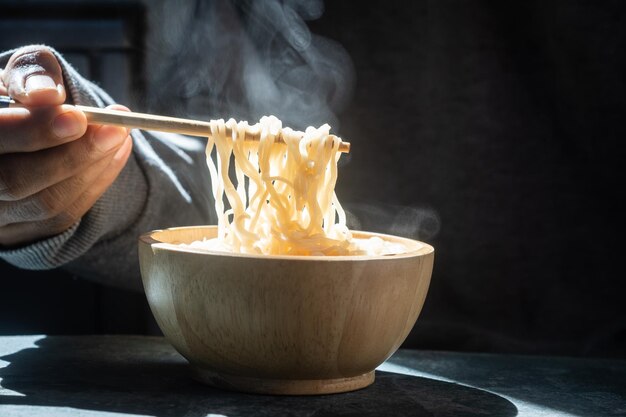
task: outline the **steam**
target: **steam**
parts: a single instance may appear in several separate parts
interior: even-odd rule
[[[323,1],[307,0],[250,0],[182,1],[164,0],[159,8],[153,8],[153,12],[161,15],[152,21],[162,21],[165,26],[151,41],[151,64],[148,108],[164,114],[175,114],[202,119],[234,117],[239,120],[257,121],[262,115],[273,114],[283,120],[284,125],[299,129],[312,125],[330,124],[336,133],[338,126],[337,113],[346,106],[352,94],[354,79],[354,71],[348,54],[338,43],[311,33],[305,21],[319,18],[323,12]]]
[[[441,223],[439,215],[433,209],[424,207],[413,207],[393,205],[377,204],[346,204],[345,207],[347,214],[347,224],[350,229],[371,231],[405,237],[419,240],[428,241],[432,240],[439,232]]]
[[[333,133],[340,133],[337,114],[346,107],[352,96],[355,76],[352,62],[343,47],[334,41],[312,33],[305,22],[320,18],[325,10],[322,0],[160,0],[151,3],[149,21],[163,25],[149,32],[147,60],[149,69],[147,109],[156,113],[176,115],[204,120],[218,118],[257,121],[264,115],[272,114],[282,119],[285,125],[297,129],[330,123]],[[345,204],[349,229],[374,231],[428,241],[436,236],[440,228],[440,217],[431,208],[370,204]],[[351,155],[347,154],[339,160],[340,168],[349,163]]]

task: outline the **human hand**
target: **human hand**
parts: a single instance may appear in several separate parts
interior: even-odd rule
[[[8,95],[26,107],[19,108],[0,109],[0,246],[8,247],[27,244],[65,231],[84,215],[115,180],[131,154],[132,142],[127,129],[121,127],[88,125],[85,115],[73,106],[63,104],[66,97],[61,68],[53,53],[44,47],[36,46],[19,49],[10,59],[5,69],[0,71],[0,94]],[[108,106],[118,110],[128,110],[124,106]]]

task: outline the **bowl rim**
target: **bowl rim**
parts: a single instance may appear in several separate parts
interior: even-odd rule
[[[390,260],[404,258],[418,257],[433,254],[435,250],[434,247],[424,242],[413,239],[398,236],[375,232],[351,230],[351,233],[356,237],[364,236],[373,237],[379,237],[387,240],[410,243],[412,245],[419,244],[420,247],[400,254],[380,255],[335,255],[331,256],[323,255],[265,255],[230,252],[206,249],[187,247],[181,247],[177,244],[157,240],[154,235],[168,231],[179,231],[187,229],[217,229],[218,225],[202,225],[200,226],[190,226],[174,227],[154,230],[141,234],[138,239],[141,243],[148,245],[154,249],[159,249],[174,252],[190,253],[204,255],[227,257],[236,257],[256,259],[270,259],[279,260],[336,262],[347,261]]]

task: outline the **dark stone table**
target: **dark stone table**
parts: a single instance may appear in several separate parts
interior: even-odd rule
[[[162,338],[130,336],[51,337],[40,336],[0,337],[0,416],[50,417],[71,415],[82,416],[240,416],[456,416],[626,416],[626,361],[581,359],[401,350],[380,367],[373,385],[357,392],[311,397],[285,397],[242,394],[217,390],[202,385],[189,378],[185,360]]]

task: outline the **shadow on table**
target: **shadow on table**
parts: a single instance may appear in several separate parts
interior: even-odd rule
[[[4,405],[33,407],[29,415],[54,415],[54,407],[68,407],[85,410],[160,416],[205,416],[209,414],[228,416],[250,415],[263,416],[287,415],[294,416],[453,416],[457,417],[492,416],[504,417],[517,415],[517,408],[508,400],[490,392],[461,385],[424,378],[377,371],[375,384],[363,390],[342,394],[306,397],[288,397],[241,394],[213,389],[195,382],[188,376],[186,361],[160,338],[130,337],[121,338],[101,336],[85,338],[75,337],[44,338],[36,342],[37,347],[23,348],[0,358],[10,363],[1,369],[0,408]]]
[[[408,350],[401,350],[386,363],[386,370],[403,373],[416,371],[422,376],[454,381],[466,385],[506,395],[518,404],[521,414],[529,413],[547,415],[565,414],[575,416],[626,415],[626,392],[625,388],[626,374],[626,361],[594,358],[577,358],[504,354],[436,352],[421,351],[418,355]]]

